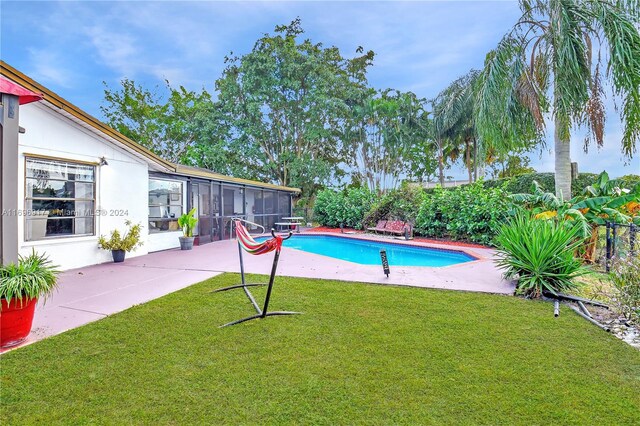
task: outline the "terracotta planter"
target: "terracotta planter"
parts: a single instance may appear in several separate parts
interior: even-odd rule
[[[24,341],[28,336],[31,330],[35,309],[37,302],[37,298],[26,300],[22,300],[14,298],[9,304],[5,299],[1,299],[0,318],[0,347],[9,347],[17,345]]]

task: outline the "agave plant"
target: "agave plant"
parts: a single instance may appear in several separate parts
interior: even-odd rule
[[[575,250],[582,244],[581,227],[577,223],[567,226],[560,221],[536,220],[521,214],[516,216],[508,223],[501,228],[496,239],[498,244],[497,255],[498,259],[497,266],[505,271],[504,276],[509,279],[518,279],[517,292],[528,297],[538,297],[545,291],[553,293],[564,292],[575,287],[574,278],[590,272],[582,266],[582,262],[574,257]]]

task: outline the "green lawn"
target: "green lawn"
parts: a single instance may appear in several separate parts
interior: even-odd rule
[[[253,313],[241,290],[209,295],[211,289],[238,282],[238,275],[227,274],[91,324],[1,356],[1,424],[62,423],[265,424],[632,424],[640,418],[640,353],[564,308],[559,318],[554,318],[552,305],[503,296],[290,278],[277,279],[272,308],[304,311],[305,315],[269,318],[219,330],[218,325]]]

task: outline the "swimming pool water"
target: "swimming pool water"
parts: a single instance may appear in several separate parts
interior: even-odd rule
[[[315,235],[295,235],[284,242],[284,246],[290,248],[366,265],[381,265],[380,249],[386,249],[389,266],[418,266],[441,267],[476,260],[471,256],[461,252],[440,250],[374,241],[368,241],[335,236]],[[265,240],[265,236],[256,240]]]

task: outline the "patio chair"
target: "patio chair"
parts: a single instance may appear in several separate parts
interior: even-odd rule
[[[238,288],[242,288],[255,309],[257,314],[224,324],[219,327],[225,327],[256,319],[272,316],[300,314],[299,312],[283,311],[278,311],[268,312],[268,308],[280,254],[283,241],[291,237],[293,232],[289,231],[288,236],[284,237],[276,234],[274,229],[271,230],[272,238],[263,242],[258,242],[253,239],[245,227],[242,222],[250,223],[264,229],[261,225],[252,223],[243,219],[234,218],[232,224],[235,228],[239,254],[241,279],[241,284],[235,285],[214,290],[213,292],[220,292]],[[265,283],[246,283],[244,271],[243,250],[253,255],[260,255],[275,251],[275,253],[266,295],[262,309],[257,303],[255,299],[247,287],[261,286]]]
[[[404,229],[406,225],[403,221],[394,220],[392,221],[388,221],[383,232],[396,235],[400,235],[404,234]]]
[[[368,231],[380,232],[384,232],[387,221],[385,220],[380,220],[376,223],[378,224],[374,227],[367,228]]]

